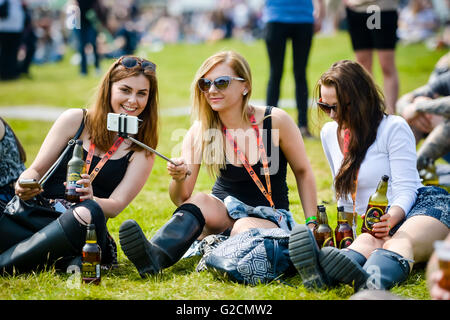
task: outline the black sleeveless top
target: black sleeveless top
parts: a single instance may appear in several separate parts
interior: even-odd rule
[[[212,189],[212,194],[223,201],[229,194],[248,205],[253,206],[270,206],[270,204],[248,173],[244,166],[241,167],[235,166],[227,161],[226,165],[226,169],[222,169]],[[281,209],[289,210],[288,188],[286,183],[287,161],[281,149],[273,144],[271,132],[272,126],[272,117],[267,117],[263,123],[263,141],[266,151],[269,164],[271,185],[272,189],[272,198],[276,208]],[[255,172],[263,185],[267,189],[262,163],[260,159],[256,164],[252,166]],[[265,116],[270,115],[273,107],[266,107]]]
[[[109,159],[100,171],[92,183],[92,185],[94,196],[101,198],[108,198],[123,178],[126,172],[130,158],[134,151],[130,151],[124,157],[117,159]],[[72,146],[62,160],[59,166],[45,184],[44,189],[43,196],[50,199],[64,198],[65,188],[63,182],[66,182],[67,169],[67,165],[73,154],[73,150],[74,146]],[[101,157],[93,156],[89,175],[101,159]],[[84,159],[86,159],[87,151],[83,149]]]

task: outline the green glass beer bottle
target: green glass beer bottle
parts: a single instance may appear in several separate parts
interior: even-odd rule
[[[333,246],[334,248],[333,231],[329,225],[325,206],[321,205],[319,206],[318,207],[318,225],[314,230],[314,236],[319,247],[320,248],[328,246]]]
[[[388,203],[387,194],[389,176],[383,175],[380,181],[374,194],[370,196],[366,212],[363,219],[363,223],[361,229],[362,234],[363,233],[367,232],[373,235],[375,234],[372,231],[374,224],[380,222],[381,216],[385,214]]]
[[[71,159],[69,160],[67,168],[67,174],[66,183],[65,196],[66,200],[71,202],[76,203],[80,202],[80,194],[76,191],[76,187],[77,188],[83,187],[75,182],[81,179],[81,175],[83,172],[85,164],[83,158],[83,154],[82,141],[78,140],[74,146],[73,155]]]
[[[81,274],[83,283],[92,283],[98,285],[101,280],[101,249],[97,242],[97,238],[94,224],[89,224],[87,227],[86,242],[82,249],[82,259]]]
[[[352,244],[354,240],[353,235],[353,231],[348,222],[345,216],[344,210],[344,206],[339,206],[337,209],[337,225],[335,229],[335,233],[336,247],[340,249],[346,248],[347,247]]]

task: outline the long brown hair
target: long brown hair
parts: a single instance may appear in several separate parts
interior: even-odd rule
[[[21,162],[25,163],[26,161],[26,153],[20,141],[16,135],[14,131],[5,120],[1,117],[0,116],[0,121],[2,121],[4,125],[10,129],[13,134],[18,149]]]
[[[113,111],[110,103],[111,97],[111,88],[113,83],[129,77],[136,76],[142,74],[148,79],[150,84],[147,104],[144,110],[139,116],[142,121],[139,128],[136,139],[154,149],[156,148],[158,141],[158,85],[155,70],[148,68],[143,69],[139,64],[132,68],[127,68],[119,63],[119,59],[110,66],[100,83],[95,101],[88,111],[86,121],[86,126],[90,134],[90,140],[100,149],[104,151],[108,150],[114,142],[117,133],[107,131],[107,114]],[[129,149],[139,151],[143,148],[133,143]]]
[[[191,85],[191,96],[193,107],[193,119],[200,122],[201,130],[201,135],[197,137],[196,145],[198,153],[202,154],[202,160],[210,176],[215,177],[219,176],[220,172],[226,165],[225,161],[223,140],[221,133],[222,125],[218,113],[211,108],[206,99],[203,92],[199,88],[197,84],[200,78],[201,78],[216,66],[221,63],[225,63],[233,69],[237,76],[243,78],[247,84],[247,94],[243,96],[241,117],[248,122],[250,107],[248,103],[252,92],[252,77],[250,67],[248,63],[244,57],[235,51],[221,51],[206,59],[198,70]],[[219,137],[213,133],[220,133]]]
[[[348,148],[348,152],[344,158],[338,173],[335,177],[334,184],[337,199],[344,198],[346,195],[355,191],[355,182],[358,171],[368,149],[375,141],[378,127],[385,113],[385,108],[384,97],[379,87],[376,85],[371,76],[361,65],[356,62],[348,60],[343,60],[335,63],[322,75],[317,84],[315,90],[315,96],[321,98],[321,86],[329,86],[335,88],[337,97],[336,120],[338,124],[338,132],[342,129],[350,129],[350,142]]]

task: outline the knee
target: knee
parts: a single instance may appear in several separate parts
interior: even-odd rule
[[[379,239],[375,237],[369,233],[363,233],[359,235],[355,241],[361,244],[372,247],[375,249],[378,248],[382,248],[384,241],[385,240]]]
[[[87,200],[78,204],[74,207],[72,209],[74,216],[82,223],[86,225],[92,223],[98,225],[107,223],[102,210],[98,203],[92,200]]]

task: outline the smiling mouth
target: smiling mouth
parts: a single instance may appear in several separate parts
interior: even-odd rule
[[[134,108],[123,105],[120,106],[125,110],[129,112],[133,112],[137,110],[137,108]]]

